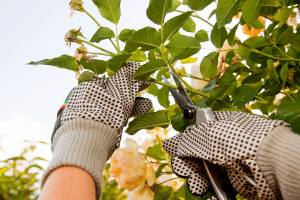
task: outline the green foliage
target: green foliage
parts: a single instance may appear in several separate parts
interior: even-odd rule
[[[152,129],[156,127],[167,128],[170,124],[176,131],[183,132],[189,124],[184,118],[177,104],[170,104],[169,92],[161,77],[163,75],[170,80],[170,69],[171,67],[180,78],[193,78],[187,64],[195,62],[199,56],[198,52],[202,53],[200,42],[210,43],[216,47],[209,51],[200,62],[201,80],[209,82],[206,86],[198,90],[189,85],[189,79],[185,83],[188,93],[195,105],[202,108],[211,107],[214,111],[221,110],[237,110],[250,113],[254,110],[259,111],[263,117],[269,117],[273,119],[281,119],[291,124],[295,132],[300,132],[299,122],[300,114],[299,102],[300,78],[300,30],[299,25],[291,24],[292,17],[300,10],[296,1],[286,0],[185,0],[149,0],[149,6],[146,11],[148,19],[155,23],[155,27],[147,26],[136,31],[129,27],[124,29],[119,34],[117,27],[120,17],[120,0],[93,0],[103,18],[113,23],[113,27],[103,27],[93,18],[99,28],[90,40],[85,39],[79,30],[71,29],[69,43],[74,42],[81,45],[89,45],[99,50],[96,54],[107,56],[106,60],[89,59],[87,52],[80,52],[80,62],[71,56],[65,55],[55,58],[28,63],[32,65],[51,65],[61,68],[65,68],[80,74],[78,82],[87,81],[97,77],[101,74],[111,76],[115,73],[128,61],[144,62],[133,76],[135,80],[153,82],[146,92],[156,97],[162,109],[153,108],[156,112],[151,112],[133,119],[129,123],[126,132],[132,135],[143,129]],[[169,187],[155,184],[151,188],[155,193],[155,199],[169,199],[173,200],[194,199],[183,186],[177,191]],[[160,141],[155,141],[154,145],[147,150],[147,155],[158,162],[159,166],[156,172],[156,178],[165,173],[170,159],[162,149]],[[115,53],[102,48],[100,40],[109,39],[115,49]],[[200,11],[209,6],[211,13],[207,19],[202,19]],[[232,23],[232,17],[242,12],[239,22]],[[240,36],[242,27],[249,38],[243,41]],[[115,196],[107,190],[107,200],[112,196],[116,199],[125,197]],[[166,20],[166,16],[171,12],[180,14]],[[211,26],[208,30],[201,30],[203,22]],[[182,9],[186,4],[193,11],[183,12]],[[199,199],[207,199],[211,194],[207,193]],[[285,94],[284,98],[277,101],[279,94]],[[117,195],[123,192],[112,189]],[[110,188],[116,188],[115,182],[111,184]],[[180,62],[182,69],[176,68]],[[119,41],[125,43],[120,46]],[[227,38],[229,47],[225,42]],[[216,21],[215,25],[210,23]],[[86,70],[82,71],[81,66]],[[250,31],[246,32],[247,27]],[[265,22],[260,20],[264,18]]]
[[[140,130],[143,129],[152,129],[159,126],[159,127],[166,128],[170,123],[168,118],[167,117],[165,112],[161,110],[161,111],[156,112],[152,113],[148,113],[142,116],[141,116],[134,118],[128,125],[130,126],[126,129],[126,133],[130,134],[130,135],[134,134]]]
[[[3,166],[0,169],[0,199],[6,200],[15,199],[22,199],[26,200],[33,199],[37,199],[38,195],[34,192],[38,189],[34,185],[38,180],[36,176],[44,170],[36,161],[47,161],[46,159],[39,157],[35,157],[32,159],[28,159],[28,155],[33,153],[35,151],[37,143],[45,144],[44,142],[40,142],[32,143],[30,141],[29,146],[25,147],[20,156],[14,157],[1,161]],[[35,172],[32,171],[34,168]],[[27,140],[23,142],[28,142]]]
[[[48,65],[55,66],[59,68],[62,68],[74,71],[78,71],[79,69],[78,63],[77,62],[75,58],[71,56],[67,55],[62,55],[62,56],[55,58],[48,60],[50,59],[45,59],[40,61],[36,61],[36,62],[33,61],[27,64],[32,65],[40,65],[40,64],[44,65]]]

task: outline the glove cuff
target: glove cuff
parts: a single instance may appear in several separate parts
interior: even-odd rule
[[[284,199],[298,199],[300,195],[300,187],[299,183],[300,177],[299,169],[300,163],[300,156],[299,152],[300,142],[300,135],[293,133],[289,128],[282,126],[277,127],[268,134],[261,144],[258,154],[257,162],[262,172],[275,195]]]
[[[43,187],[47,178],[50,174],[53,171],[57,168],[64,166],[73,166],[78,167],[84,170],[92,176],[95,182],[97,199],[99,199],[101,195],[102,185],[102,175],[105,164],[111,155],[111,153],[114,149],[118,139],[118,131],[107,125],[91,120],[79,118],[76,118],[65,123],[59,128],[54,137],[52,145],[53,149],[53,157],[49,165],[42,176],[41,184],[41,188]]]

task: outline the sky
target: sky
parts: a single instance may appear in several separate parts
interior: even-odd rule
[[[58,109],[62,106],[67,95],[71,89],[77,85],[77,81],[74,72],[50,66],[43,65],[35,66],[25,64],[31,61],[36,61],[48,58],[49,59],[65,54],[73,56],[78,45],[74,44],[70,47],[65,44],[64,37],[68,30],[73,29],[78,29],[81,25],[81,31],[86,38],[91,38],[96,31],[98,27],[86,14],[75,11],[72,18],[70,16],[69,1],[62,1],[56,0],[50,1],[28,0],[30,1],[18,0],[2,1],[0,16],[0,58],[1,62],[0,89],[1,94],[0,99],[0,146],[3,150],[0,153],[0,160],[19,155],[25,146],[24,140],[50,142],[53,127]],[[123,28],[128,28],[137,30],[146,26],[159,27],[150,21],[146,15],[146,10],[150,1],[133,0],[121,2],[121,16],[118,27],[119,33]],[[96,7],[91,0],[85,0],[83,5],[88,12],[93,15],[102,26],[108,27],[114,30],[116,26],[101,17]],[[50,145],[39,145],[34,155],[38,156],[51,160],[52,155]],[[200,21],[196,21],[197,25],[197,30],[203,29],[208,30],[212,28]],[[104,47],[109,50],[114,52],[114,49],[109,42],[101,41],[100,46]],[[212,9],[208,8],[203,11],[201,16],[206,19]],[[135,136],[135,140],[143,140],[145,133],[142,131]],[[200,57],[208,54],[208,51],[200,50]],[[167,14],[167,19],[173,16],[178,13]],[[45,168],[48,163],[39,163]],[[95,49],[88,47],[89,51],[96,51]]]

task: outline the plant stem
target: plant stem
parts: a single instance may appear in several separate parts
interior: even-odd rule
[[[111,38],[109,39],[112,44],[117,51],[118,53],[119,51],[119,50],[115,44],[112,40]]]
[[[102,26],[96,21],[92,15],[90,15],[82,6],[83,11],[96,23],[100,28]]]
[[[199,19],[203,21],[209,25],[213,27],[213,25],[209,22],[198,15],[196,14],[192,14],[191,16]],[[175,10],[176,12],[185,13],[185,12],[179,10]]]
[[[294,100],[295,99],[291,97],[289,93],[288,95],[288,92],[284,90],[284,94],[289,97],[293,102]]]
[[[266,100],[258,96],[256,96],[254,97],[261,102],[258,103],[266,104],[274,107],[277,108],[277,105],[273,103],[269,102]]]
[[[118,33],[118,29],[116,24],[116,36],[117,50],[119,54],[120,52],[119,40],[118,36],[119,37]]]
[[[182,77],[186,77],[200,80],[210,82],[210,80],[205,80],[207,79],[197,77],[190,74],[188,74],[185,76]]]
[[[93,54],[102,55],[107,56],[111,56],[111,55],[103,53],[95,52],[88,52],[86,53]]]
[[[174,178],[172,178],[163,182],[162,182],[158,185],[162,185],[162,184],[167,182],[170,181],[177,179],[181,179],[178,177]]]
[[[116,54],[107,50],[106,50],[91,43],[81,39],[77,37],[76,36],[76,40],[83,42],[90,45],[91,46],[92,46],[98,49],[111,55],[112,56],[116,56]]]

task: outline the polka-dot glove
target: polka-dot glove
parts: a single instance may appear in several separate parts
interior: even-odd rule
[[[271,120],[262,118],[258,116],[237,111],[227,112],[214,112],[217,121],[207,121],[195,126],[176,136],[163,142],[163,148],[172,156],[176,156],[180,158],[195,160],[195,158],[204,159],[208,161],[221,166],[226,172],[233,186],[242,197],[249,199],[276,199],[275,196],[259,168],[257,164],[258,149],[264,138],[277,126],[284,126],[289,127],[289,124],[280,120]],[[199,181],[203,186],[196,185],[197,180],[193,181],[189,185],[190,190],[193,191],[192,187],[197,188],[207,188],[204,176],[201,170],[190,167],[188,172],[190,179],[197,176],[197,172],[201,177]],[[243,173],[253,177],[257,183],[257,187],[253,186],[244,179],[242,175]],[[173,166],[176,162],[172,162],[172,167],[175,171],[186,168],[187,161],[183,163],[177,163],[177,166]],[[203,189],[199,191],[199,195],[203,194]]]
[[[151,100],[140,97],[136,97],[137,93],[147,88],[152,83],[145,81],[139,81],[132,79],[133,76],[140,66],[140,63],[132,62],[128,62],[114,75],[110,78],[106,79],[102,78],[98,78],[92,81],[84,82],[80,83],[77,87],[73,88],[66,100],[65,106],[59,111],[57,121],[52,136],[53,138],[58,128],[65,123],[75,118],[81,118],[88,119],[108,125],[113,129],[117,130],[118,134],[115,149],[110,150],[109,155],[111,155],[114,150],[119,147],[123,127],[127,124],[129,117],[134,116],[139,116],[147,113],[152,106]]]

